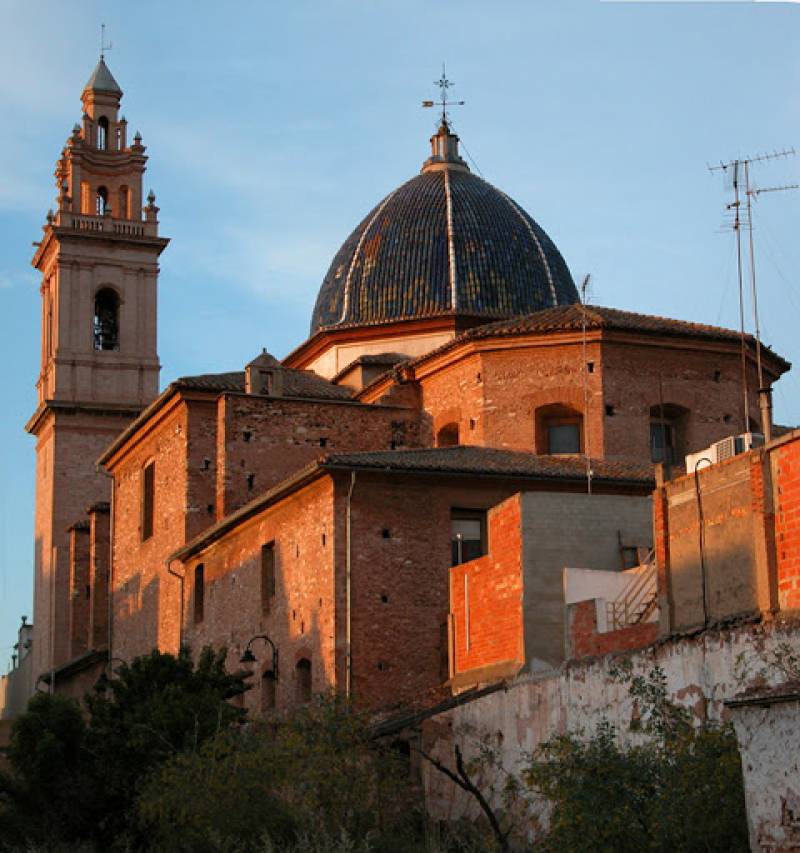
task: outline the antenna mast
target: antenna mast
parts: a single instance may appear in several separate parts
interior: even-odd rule
[[[745,327],[745,304],[742,267],[741,226],[740,173],[744,171],[745,189],[749,235],[750,274],[756,343],[756,359],[759,391],[763,385],[763,377],[761,361],[761,348],[753,247],[751,193],[749,178],[749,167],[751,163],[787,157],[795,154],[795,150],[791,148],[741,159],[737,159],[714,166],[707,166],[710,172],[731,170],[732,184],[734,192],[734,201],[725,207],[729,210],[734,209],[734,223],[733,228],[736,234],[737,252],[737,269],[740,327],[742,384],[743,392],[743,419],[742,432],[749,432],[750,427],[747,370],[747,347]]]
[[[588,273],[584,278],[581,287],[582,342],[583,378],[583,385],[584,407],[583,414],[584,452],[586,463],[587,494],[592,495],[592,480],[593,474],[591,461],[590,444],[589,416],[588,403],[589,399],[587,353],[587,329],[586,296],[587,289],[592,275]]]

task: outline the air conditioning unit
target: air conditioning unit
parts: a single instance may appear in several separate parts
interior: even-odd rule
[[[747,452],[754,448],[764,444],[764,435],[759,433],[748,432],[742,434],[729,436],[713,444],[708,448],[686,456],[685,460],[687,473],[692,473],[710,465],[718,463],[737,455]]]

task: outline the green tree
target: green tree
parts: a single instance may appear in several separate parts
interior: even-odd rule
[[[215,735],[244,721],[244,712],[226,701],[248,690],[246,672],[228,673],[224,667],[226,652],[204,648],[195,665],[187,648],[176,656],[155,651],[121,666],[112,679],[102,679],[85,699],[85,718],[78,704],[60,696],[38,695],[32,698],[25,713],[16,720],[12,730],[11,773],[0,779],[0,822],[17,833],[15,837],[51,843],[78,838],[94,843],[99,850],[111,850],[115,844],[143,846],[143,839],[136,836],[135,801],[144,778],[162,763],[188,749],[195,749]]]
[[[657,667],[647,676],[635,676],[623,670],[616,675],[627,680],[640,715],[634,727],[642,731],[634,745],[622,744],[617,728],[604,721],[589,739],[569,734],[550,739],[532,756],[524,774],[525,783],[552,802],[550,828],[542,848],[551,851],[628,851],[730,853],[749,850],[740,757],[732,728],[708,723],[695,728],[687,712],[669,700],[663,671]]]
[[[13,727],[8,754],[9,772],[0,772],[0,838],[7,844],[24,846],[26,839],[42,841],[52,838],[79,839],[88,835],[95,815],[91,793],[93,786],[93,763],[86,749],[87,727],[78,703],[68,698],[35,693],[28,705],[27,712],[19,717]]]
[[[285,717],[254,725],[238,733],[225,732],[197,751],[177,756],[153,773],[138,802],[143,828],[167,850],[217,850],[221,840],[239,845],[241,850],[261,850],[264,837],[277,844],[289,836],[335,840],[344,837],[360,842],[368,840],[373,851],[418,850],[422,824],[419,791],[412,785],[404,756],[392,748],[383,746],[373,740],[368,717],[353,710],[342,698],[321,697]]]

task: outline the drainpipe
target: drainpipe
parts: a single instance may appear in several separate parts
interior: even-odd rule
[[[184,613],[184,600],[185,570],[181,573],[173,570],[172,565],[173,560],[167,559],[165,565],[167,572],[180,580],[180,595],[179,618],[179,636],[178,653],[183,647],[183,635]]]
[[[351,470],[351,479],[347,496],[346,511],[346,610],[345,640],[346,660],[345,685],[345,696],[349,699],[351,694],[352,672],[351,629],[351,568],[352,564],[351,545],[352,540],[351,523],[351,509],[352,497],[356,481],[356,472]]]

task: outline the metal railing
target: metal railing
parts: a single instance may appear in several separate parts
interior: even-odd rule
[[[654,554],[651,550],[647,559],[642,565],[641,570],[636,572],[630,581],[615,600],[606,602],[606,610],[608,629],[615,630],[637,624],[647,620],[657,606],[657,571]]]

